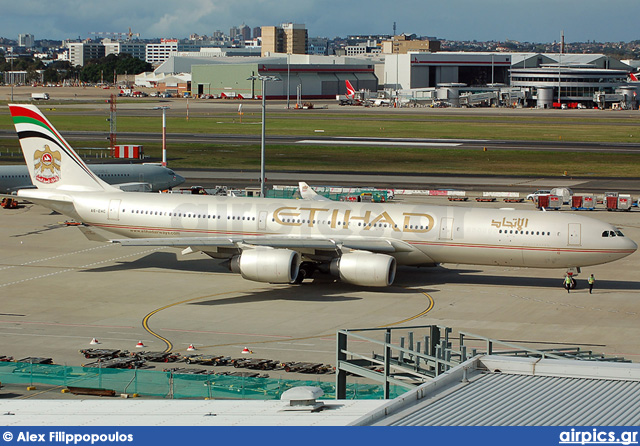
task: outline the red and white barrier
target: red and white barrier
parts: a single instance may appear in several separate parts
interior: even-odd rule
[[[142,145],[115,145],[113,151],[113,158],[136,159],[143,159],[144,154]]]

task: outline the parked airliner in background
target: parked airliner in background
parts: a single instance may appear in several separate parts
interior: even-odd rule
[[[10,109],[35,189],[20,190],[17,195],[83,222],[81,229],[89,239],[116,242],[124,245],[181,247],[183,254],[202,252],[214,258],[227,259],[231,270],[250,280],[275,283],[299,282],[316,270],[334,274],[345,282],[362,286],[388,286],[394,281],[397,265],[432,266],[443,263],[570,269],[577,272],[579,267],[606,263],[628,256],[637,250],[637,245],[608,223],[571,213],[472,208],[468,207],[338,202],[257,198],[242,198],[201,195],[125,193],[99,179],[84,163],[34,105],[9,105]]]
[[[92,172],[109,184],[115,185],[123,190],[149,191],[154,192],[172,188],[184,183],[185,179],[172,170],[160,165],[146,164],[101,164],[97,165],[88,165]],[[0,193],[12,193],[20,189],[34,188],[28,169],[26,165],[2,165],[0,169]]]

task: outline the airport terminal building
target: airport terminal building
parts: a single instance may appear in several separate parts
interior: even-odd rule
[[[505,53],[440,52],[436,53],[422,53],[415,53],[386,55],[384,65],[384,77],[381,83],[387,89],[400,90],[435,87],[439,84],[461,83],[471,87],[498,83],[507,84],[509,80],[509,70],[511,66],[511,54]]]
[[[538,108],[550,108],[559,103],[587,106],[590,108],[595,105],[605,108],[607,102],[618,102],[623,104],[624,108],[637,108],[634,92],[636,88],[628,83],[628,77],[631,67],[617,60],[603,55],[594,54],[540,54],[520,53],[514,55],[514,62],[511,69],[511,86],[530,90]]]
[[[623,108],[636,108],[635,94],[638,83],[629,83],[628,77],[631,67],[617,60],[601,54],[567,54],[451,52],[411,52],[407,54],[368,55],[349,57],[294,54],[272,54],[266,58],[243,54],[236,55],[192,53],[172,56],[155,71],[159,74],[192,73],[191,94],[221,97],[254,97],[262,95],[262,83],[246,80],[253,75],[274,75],[282,82],[267,82],[265,95],[270,99],[296,98],[299,94],[301,100],[330,99],[346,93],[345,80],[349,80],[357,90],[379,91],[386,90],[389,97],[404,97],[407,91],[414,100],[419,95],[445,101],[451,106],[468,105],[532,105],[542,108],[558,107],[562,103],[573,106],[608,108],[615,104]],[[485,101],[461,101],[455,99],[470,95],[490,94]]]

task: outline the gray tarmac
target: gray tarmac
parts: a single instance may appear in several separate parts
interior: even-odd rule
[[[92,338],[99,339],[100,347],[136,351],[139,340],[146,344],[144,350],[160,351],[167,349],[166,339],[175,351],[185,354],[190,343],[196,346],[198,353],[240,357],[244,346],[253,351],[252,357],[292,361],[335,363],[335,334],[337,329],[438,324],[481,335],[538,348],[581,345],[584,349],[640,361],[640,252],[611,264],[584,268],[578,290],[568,293],[561,287],[564,271],[556,270],[452,265],[427,269],[400,268],[394,285],[386,289],[368,289],[344,284],[322,275],[297,287],[248,282],[202,254],[183,256],[176,250],[119,246],[88,241],[77,228],[64,225],[65,217],[30,203],[17,210],[0,210],[0,297],[0,353],[17,359],[29,356],[52,357],[57,364],[80,365],[88,361],[77,351],[88,347]],[[614,213],[598,210],[587,215],[617,224],[631,238],[640,242],[640,211]],[[404,201],[437,204],[451,204],[444,198],[411,197]],[[585,288],[586,276],[594,272],[597,282],[592,296]],[[360,353],[371,353],[372,345],[362,342],[349,347]],[[505,203],[473,203],[473,205],[505,207]],[[533,208],[528,203],[507,206]],[[281,378],[292,378],[282,371]]]
[[[579,289],[569,294],[561,287],[564,270],[553,270],[453,265],[424,269],[400,268],[394,286],[384,289],[368,289],[344,284],[322,275],[297,287],[248,282],[202,254],[182,256],[178,250],[119,246],[88,241],[77,228],[65,226],[65,216],[53,215],[42,207],[28,204],[17,210],[0,210],[0,354],[18,359],[29,356],[52,357],[57,364],[78,365],[88,362],[77,350],[94,347],[88,344],[93,337],[101,341],[97,347],[136,351],[138,340],[146,344],[144,350],[161,351],[169,347],[184,354],[190,343],[196,346],[198,353],[240,357],[245,346],[254,352],[249,356],[287,361],[305,361],[335,364],[335,334],[337,329],[438,324],[481,335],[539,348],[579,345],[588,350],[640,361],[640,252],[614,263],[583,269]],[[410,188],[450,187],[471,190],[515,190],[523,192],[553,186],[569,186],[575,189],[601,193],[607,190],[640,191],[637,179],[571,179],[520,178],[422,177],[338,174],[284,174],[267,172],[269,184],[294,184],[301,179],[313,184],[405,185]],[[193,184],[226,184],[231,177],[249,186],[259,176],[254,172],[180,171]],[[602,116],[635,119],[638,112],[558,111],[473,109],[477,114],[558,115]],[[640,242],[640,211],[615,213],[598,210],[587,215],[617,224],[634,241]],[[162,101],[119,102],[119,112],[144,115],[155,105],[171,105],[171,113],[184,113],[186,100]],[[106,96],[114,91],[89,88],[50,90],[53,99],[91,99]],[[237,110],[237,102],[189,101],[190,110]],[[401,109],[398,113],[466,114],[470,111],[447,109]],[[444,197],[406,197],[403,201],[449,205]],[[593,295],[585,290],[586,277],[593,272],[597,279]],[[373,345],[362,342],[349,347],[357,352],[370,354]],[[259,104],[244,102],[244,113],[259,111]],[[95,104],[73,104],[71,108],[95,109]],[[465,205],[506,207],[502,202]],[[351,108],[327,104],[334,110],[353,112]],[[19,88],[16,94],[28,98],[31,90]],[[532,208],[530,202],[507,207]],[[8,90],[0,88],[0,96],[6,97]],[[283,108],[282,101],[272,106]],[[319,379],[333,379],[330,374]]]

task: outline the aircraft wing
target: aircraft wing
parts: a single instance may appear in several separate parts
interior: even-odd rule
[[[260,246],[276,248],[286,248],[294,250],[303,249],[310,249],[324,251],[336,251],[344,249],[362,250],[381,253],[408,252],[415,250],[412,246],[405,242],[392,239],[374,238],[326,239],[306,237],[288,237],[269,236],[265,237],[222,237],[200,238],[185,237],[171,238],[155,238],[123,239],[109,240],[113,243],[118,243],[124,246],[161,246],[185,248],[192,252],[201,251],[206,252],[214,248],[236,248],[241,249],[253,246]]]

